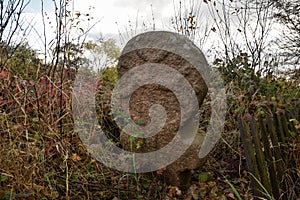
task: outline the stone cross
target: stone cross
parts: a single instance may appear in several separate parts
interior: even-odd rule
[[[120,79],[131,70],[142,66],[153,74],[153,77],[162,77],[162,79],[167,79],[169,85],[179,88],[177,94],[166,86],[159,83],[147,83],[138,88],[131,94],[119,96],[123,102],[129,102],[129,106],[128,111],[124,111],[137,125],[143,128],[147,126],[156,120],[165,122],[155,134],[148,137],[139,137],[143,132],[129,134],[124,131],[120,133],[120,143],[125,150],[140,153],[146,153],[156,151],[164,147],[170,143],[180,128],[183,132],[184,140],[192,139],[191,145],[186,150],[177,160],[166,167],[165,173],[169,184],[180,186],[187,186],[192,170],[201,168],[205,162],[205,158],[200,160],[198,153],[205,136],[205,132],[198,127],[194,138],[189,136],[194,135],[190,129],[198,115],[199,108],[202,104],[207,94],[208,89],[202,76],[197,67],[203,72],[207,71],[208,65],[202,53],[190,40],[185,37],[175,33],[160,31],[154,31],[141,34],[131,39],[126,45],[120,57],[118,65],[118,75]],[[147,78],[148,74],[132,75],[133,86],[140,85]],[[185,95],[186,90],[182,85],[186,82],[190,85],[196,96],[197,101],[188,95]],[[168,78],[168,71],[157,71],[158,67],[164,68],[173,72],[172,69],[181,75]],[[154,105],[159,105],[158,110],[164,109],[166,114],[159,114],[151,113],[151,107]],[[177,96],[183,96],[185,104],[182,106]],[[195,67],[195,62],[191,62],[195,57],[198,60]],[[155,131],[153,127],[149,127],[150,131]],[[159,119],[166,117],[166,119]]]

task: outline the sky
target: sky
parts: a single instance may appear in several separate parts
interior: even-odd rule
[[[102,37],[107,38],[114,38],[121,47],[122,48],[130,38],[139,33],[145,31],[145,29],[152,30],[153,26],[153,17],[156,30],[163,30],[174,31],[171,24],[171,19],[174,15],[174,5],[178,7],[180,0],[95,0],[73,0],[69,8],[75,12],[80,11],[81,14],[89,14],[94,18],[88,21],[85,16],[78,26],[84,30],[86,30],[93,25],[96,25],[89,31],[87,40],[96,40]],[[35,0],[31,0],[25,11],[24,16],[25,19],[33,28],[27,38],[29,45],[38,50],[43,49],[44,45],[43,34],[43,25],[41,11],[41,1],[44,3],[44,9],[47,14],[46,19],[46,29],[47,43],[50,50],[51,48],[51,38],[55,38],[55,24],[54,5],[53,0]],[[209,62],[213,60],[216,55],[214,53],[210,53],[214,46],[218,48],[221,44],[216,33],[211,32],[208,39],[207,45],[200,48],[206,56]],[[201,1],[185,0],[181,0],[187,4],[191,2],[202,3],[200,13],[204,26],[207,21],[208,23],[209,13],[206,4]],[[244,38],[238,37],[234,39],[238,42]],[[275,30],[274,34],[273,38],[278,35]],[[211,22],[209,29],[214,26]],[[235,26],[233,31],[237,32]],[[200,37],[204,37],[201,33]],[[133,32],[130,31],[131,28]]]
[[[74,0],[70,7],[74,12],[79,11],[83,14],[89,13],[92,18],[89,22],[86,18],[81,23],[82,29],[88,29],[89,26],[95,25],[88,34],[91,39],[96,39],[102,36],[107,37],[119,37],[119,32],[125,32],[132,28],[133,30],[153,27],[153,22],[152,18],[154,17],[155,23],[157,29],[170,29],[170,27],[165,28],[167,23],[170,26],[168,22],[173,13],[173,0],[153,0],[149,2],[148,0],[86,0]],[[37,40],[42,36],[41,30],[43,30],[43,25],[41,11],[41,0],[31,0],[25,11],[24,15],[29,24],[34,26],[29,40]],[[55,22],[54,11],[54,4],[52,0],[43,0],[44,10],[47,14],[48,19],[46,19],[47,23],[47,34],[50,38],[54,36],[54,30],[51,30],[51,23]],[[37,48],[44,43],[40,40],[39,42],[36,41],[32,43]],[[146,24],[143,26],[143,21]]]
[[[170,10],[172,1],[170,0],[152,0],[150,5],[149,0],[116,0],[108,1],[104,3],[99,3],[102,1],[98,1],[95,4],[95,0],[89,0],[85,2],[88,2],[94,6],[94,8],[92,15],[97,19],[100,20],[99,24],[95,27],[94,31],[95,33],[100,32],[104,34],[116,34],[119,32],[126,32],[125,29],[130,30],[132,26],[132,30],[144,28],[142,24],[144,21],[149,28],[152,23],[152,12],[155,19],[156,25],[162,28],[162,21],[165,21],[167,17],[169,17],[172,11]],[[75,9],[81,7],[82,1],[76,0],[76,1],[81,3],[75,4]]]
[[[86,17],[79,25],[83,30],[87,30],[90,26],[94,27],[89,31],[87,39],[95,41],[100,38],[114,38],[122,49],[128,40],[139,33],[151,30],[153,30],[153,24],[155,24],[155,30],[175,31],[173,27],[172,28],[171,18],[175,16],[175,11],[179,6],[179,1],[182,1],[183,7],[188,7],[190,2],[196,2],[201,4],[201,15],[203,15],[203,20],[207,21],[208,10],[206,8],[207,5],[200,0],[199,1],[189,0],[105,0],[73,0],[69,8],[75,12],[79,11],[83,14],[89,13],[89,15],[94,18],[88,21]],[[23,15],[26,20],[33,28],[27,38],[28,42],[34,49],[43,51],[45,42],[43,33],[43,24],[41,10],[41,1],[43,1],[44,7],[44,11],[48,14],[45,17],[46,23],[47,49],[51,49],[51,38],[55,38],[55,24],[54,5],[53,0],[31,0]],[[209,47],[205,48],[201,48],[204,52],[211,47]]]
[[[92,25],[93,27],[88,33],[85,41],[91,41],[95,42],[100,38],[113,38],[122,49],[128,40],[139,33],[144,32],[147,30],[153,30],[153,17],[156,30],[171,30],[171,18],[174,14],[174,8],[173,3],[179,0],[105,0],[73,0],[69,6],[68,10],[73,10],[73,13],[81,12],[81,22],[77,27],[87,31]],[[45,44],[47,44],[46,49],[48,49],[48,55],[51,55],[50,49],[53,49],[52,42],[55,37],[56,28],[56,24],[54,0],[27,0],[30,1],[23,13],[23,18],[26,22],[31,27],[30,32],[26,35],[26,40],[32,48],[40,52],[39,56],[42,60],[44,57],[44,52]],[[42,12],[42,3],[43,1],[44,18],[46,27],[44,26]],[[45,42],[44,28],[45,28],[46,38]],[[90,14],[87,18],[85,14]],[[55,0],[58,4],[59,0]]]

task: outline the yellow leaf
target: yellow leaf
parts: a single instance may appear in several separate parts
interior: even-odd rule
[[[210,181],[206,184],[208,184],[208,186],[212,187],[216,186],[216,182],[212,181]]]
[[[236,199],[233,193],[229,193],[228,196],[229,197],[232,199]]]
[[[81,159],[80,155],[79,157],[76,153],[72,155],[72,160],[75,162],[77,162],[81,160]]]

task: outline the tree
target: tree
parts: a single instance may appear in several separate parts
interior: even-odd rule
[[[21,15],[22,15],[24,10],[27,6],[31,0],[25,1],[27,0],[12,0],[14,1],[8,0],[9,1],[4,0],[0,0],[0,68],[3,68],[9,57],[13,55],[14,51],[23,43],[22,38],[24,37],[21,37],[21,40],[16,37],[17,36],[26,36],[28,30],[28,26],[24,27],[24,23],[21,19]]]
[[[15,0],[11,1],[11,0],[6,1],[4,0],[0,0],[0,42],[2,42],[4,37],[8,44],[10,44],[10,43],[17,32],[17,31],[22,29],[21,15],[28,4],[29,4],[30,0],[27,1],[23,0]]]
[[[16,46],[10,46],[6,45],[6,46],[2,45],[2,52],[5,52],[6,56],[2,55],[2,59],[6,60],[6,70],[9,70],[14,76],[24,80],[35,80],[38,78],[39,72],[46,68],[42,65],[42,61],[38,58],[36,51],[31,48],[27,43],[23,43],[25,44],[19,44]]]
[[[117,62],[121,52],[115,40],[111,38],[109,39],[105,39],[101,38],[96,41],[97,43],[92,42],[88,42],[84,45],[86,49],[90,54],[89,62],[86,64],[91,65],[92,65],[94,69],[97,68],[116,67]]]
[[[265,61],[268,61],[266,56],[268,52],[267,48],[270,44],[267,39],[272,28],[273,21],[271,17],[273,8],[269,6],[271,1],[265,1],[263,2],[259,0],[227,1],[223,0],[218,3],[209,3],[210,12],[215,21],[215,32],[217,32],[223,45],[222,49],[224,50],[225,55],[225,59],[230,65],[230,60],[238,57],[242,53],[246,53],[248,58],[251,70],[256,70],[260,73],[271,65],[265,65]]]
[[[182,1],[180,0],[178,5],[176,5],[174,1],[173,3],[174,11],[174,16],[171,17],[171,21],[172,27],[174,30],[180,34],[184,35],[193,41],[200,47],[202,48],[205,44],[207,42],[208,38],[212,31],[211,28],[212,28],[212,24],[210,24],[211,20],[205,20],[204,22],[203,18],[208,18],[202,13],[205,13],[203,7],[204,9],[204,3],[201,1],[194,1],[187,3],[186,1]]]
[[[279,45],[284,48],[283,56],[286,57],[286,61],[290,63],[291,64],[300,64],[300,9],[300,1],[298,0],[281,0],[277,1],[274,1],[274,7],[276,8],[274,16],[278,21],[282,23],[282,25],[286,27],[286,29],[283,33],[283,37],[285,40]]]

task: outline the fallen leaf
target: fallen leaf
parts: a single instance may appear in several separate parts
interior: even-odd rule
[[[228,196],[229,197],[232,199],[235,199],[235,197],[233,193],[229,193]]]
[[[163,168],[158,170],[155,172],[159,175],[163,175],[163,173],[166,169],[166,167]]]
[[[72,160],[75,162],[77,162],[81,160],[81,159],[80,155],[79,157],[76,153],[72,155]]]

